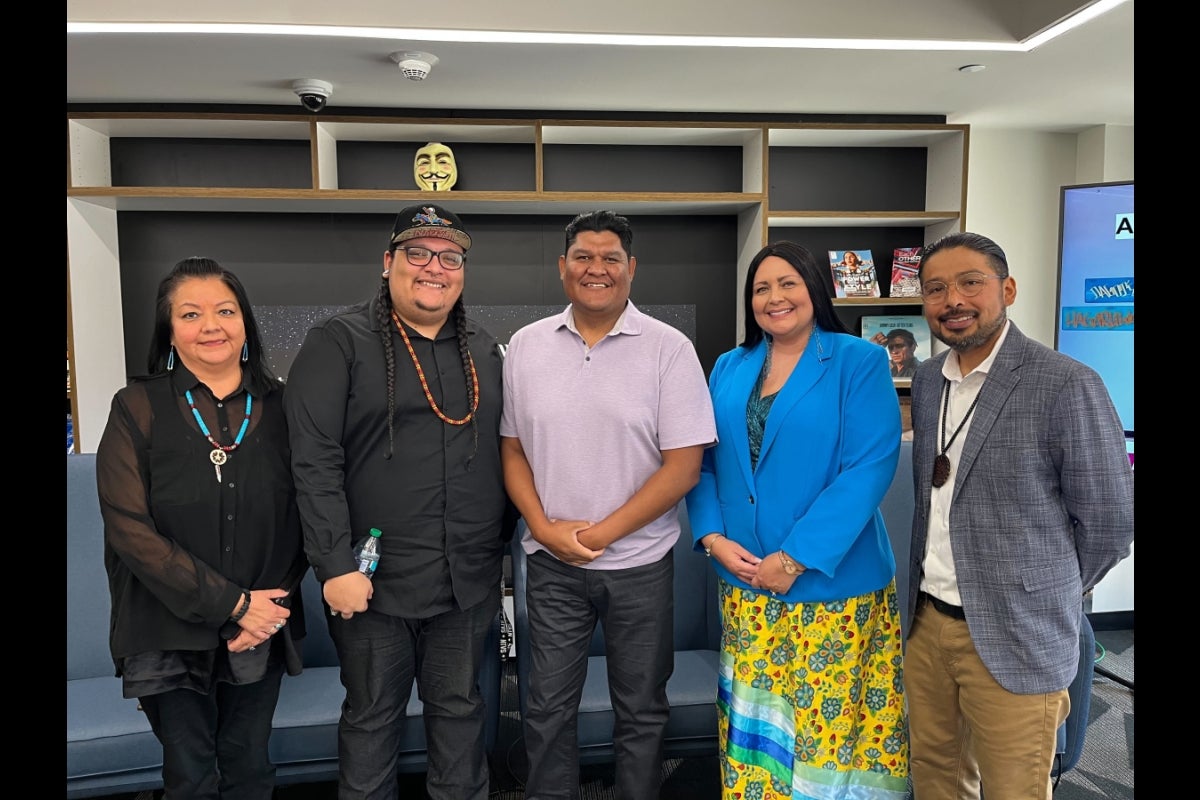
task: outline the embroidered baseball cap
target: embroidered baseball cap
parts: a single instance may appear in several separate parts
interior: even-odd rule
[[[471,237],[466,231],[457,215],[439,206],[427,204],[405,208],[397,216],[391,238],[391,246],[410,239],[425,237],[441,238],[456,243],[466,251],[471,247],[472,241]]]

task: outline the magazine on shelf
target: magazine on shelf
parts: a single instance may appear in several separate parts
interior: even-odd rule
[[[912,247],[896,248],[893,252],[892,268],[889,297],[896,298],[915,298],[920,297],[920,287],[917,275],[918,264],[922,247]]]
[[[872,252],[868,249],[858,250],[828,250],[836,297],[840,298],[871,297],[877,298],[881,296]]]
[[[888,348],[889,363],[894,381],[909,381],[919,363],[932,356],[932,342],[928,325],[921,314],[906,315],[889,315],[865,316],[861,318],[862,338]]]

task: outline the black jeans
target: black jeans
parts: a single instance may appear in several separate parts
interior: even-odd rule
[[[330,618],[330,630],[341,664],[340,676],[347,693],[339,724],[339,800],[394,800],[397,796],[397,764],[406,709],[415,679],[422,704],[428,756],[426,787],[430,800],[486,800],[489,788],[489,773],[484,742],[485,704],[477,684],[478,667],[484,655],[485,641],[501,604],[499,584],[487,600],[466,611],[452,611],[427,619],[403,619],[368,610],[348,619]]]
[[[615,717],[613,734],[617,796],[623,800],[657,800],[661,781],[663,738],[670,711],[665,688],[673,670],[673,556],[670,551],[658,563],[618,570],[583,569],[564,564],[543,551],[529,557],[527,593],[531,663],[524,728],[529,769],[525,799],[577,798],[579,783],[577,716],[587,670],[589,645],[598,619],[603,626],[610,697]]]
[[[250,684],[236,685],[218,682],[210,693],[204,695],[186,688],[138,698],[156,736],[163,745],[163,766],[164,800],[271,800],[275,781],[275,768],[269,759],[268,748],[273,716],[278,700],[283,672],[282,664],[274,664],[262,680]]]

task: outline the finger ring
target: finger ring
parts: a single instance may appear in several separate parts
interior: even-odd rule
[[[249,651],[255,651],[257,647],[253,646],[253,645],[248,648]]]
[[[281,629],[284,625],[282,622],[279,622],[274,625],[274,629],[277,631]]]

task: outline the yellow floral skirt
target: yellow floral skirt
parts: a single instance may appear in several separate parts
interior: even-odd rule
[[[903,693],[902,638],[894,579],[886,588],[844,600],[794,604],[751,590],[744,590],[720,581],[723,633],[718,709],[723,796],[729,800],[901,800],[907,796],[908,736]]]

